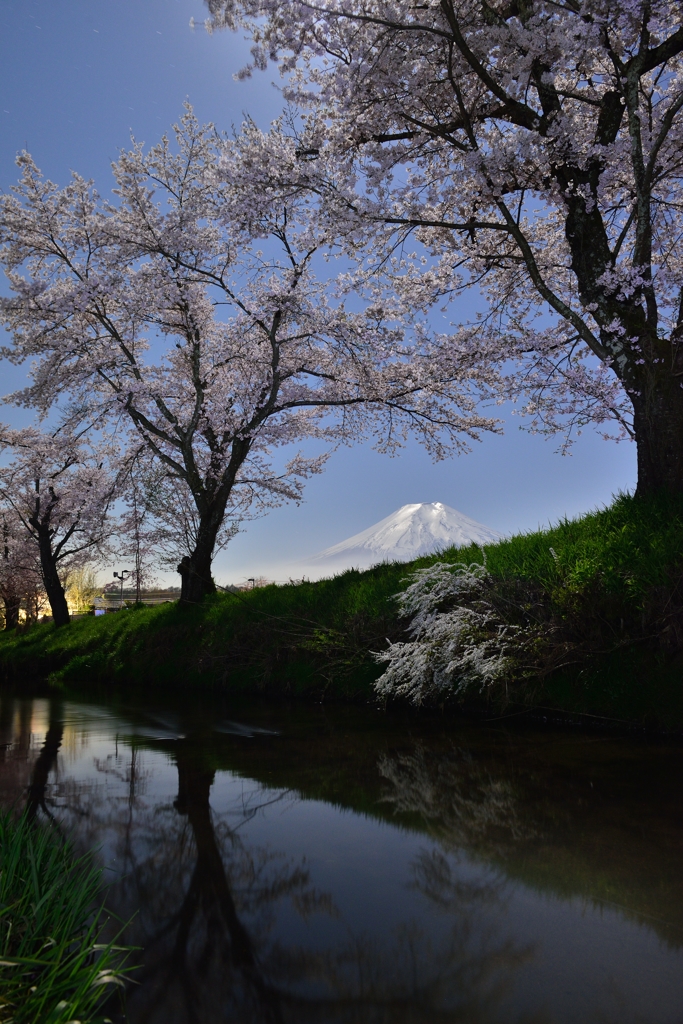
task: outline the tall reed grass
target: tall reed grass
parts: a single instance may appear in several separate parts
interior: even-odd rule
[[[56,832],[31,822],[25,816],[15,820],[5,811],[0,816],[0,1022],[10,1024],[92,1024],[102,1021],[101,1008],[113,985],[123,986],[122,973],[126,952],[112,942],[100,943],[105,916],[101,906],[101,872],[95,868],[90,855],[78,858]]]

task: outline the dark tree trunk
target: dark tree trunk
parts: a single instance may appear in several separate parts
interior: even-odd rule
[[[663,371],[655,376],[651,371],[637,393],[630,396],[633,403],[638,475],[637,494],[641,496],[661,492],[683,495],[683,390],[680,379],[669,372]]]
[[[216,538],[224,516],[224,506],[221,510],[213,508],[211,513],[201,519],[195,548],[191,555],[183,558],[178,566],[178,571],[181,576],[181,593],[180,602],[184,604],[198,604],[205,596],[216,592],[216,587],[212,577],[211,568]]]
[[[56,561],[53,553],[50,533],[47,525],[41,524],[38,533],[39,549],[43,582],[52,613],[54,624],[59,627],[70,623],[70,617],[64,589],[58,574]]]
[[[191,911],[193,917],[198,906],[203,906],[207,917],[218,911],[229,942],[227,949],[221,951],[224,961],[231,961],[233,966],[240,971],[260,1004],[261,1010],[260,1018],[267,1024],[281,1024],[283,1019],[279,993],[266,982],[259,969],[258,959],[250,934],[239,916],[215,832],[209,797],[215,774],[197,754],[193,741],[180,740],[176,748],[176,760],[178,772],[178,795],[173,804],[179,814],[187,816],[195,841],[197,859],[188,897],[193,897]],[[176,950],[182,942],[183,958],[187,955],[192,920],[185,922],[181,913]],[[221,935],[217,928],[212,930],[210,919],[206,929],[217,938]]]
[[[3,600],[4,606],[5,630],[15,629],[19,623],[20,601],[20,597],[14,594],[10,595],[4,595]]]
[[[46,804],[47,787],[49,775],[55,766],[63,737],[64,725],[61,705],[53,701],[50,710],[50,722],[43,746],[34,766],[29,787],[27,792],[26,815],[29,821],[33,821],[39,809],[43,810],[48,817],[53,818]]]
[[[658,314],[654,295],[647,286],[634,298],[624,298],[603,284],[603,275],[612,269],[614,261],[607,229],[597,201],[588,209],[582,189],[590,188],[596,196],[602,167],[597,161],[585,168],[563,166],[556,176],[569,204],[566,222],[566,238],[572,254],[572,265],[584,307],[600,309],[600,336],[604,351],[595,353],[601,359],[611,352],[611,365],[630,397],[633,408],[633,422],[637,453],[637,495],[642,496],[662,492],[683,496],[683,299],[682,295],[678,324],[667,341],[657,332]],[[607,93],[604,100],[603,144],[614,142],[624,109],[618,95]],[[639,244],[642,248],[642,264],[650,262],[649,226]],[[613,324],[620,324],[621,338],[614,332]]]
[[[225,517],[226,507],[239,470],[248,456],[251,445],[251,438],[235,438],[232,444],[232,451],[229,464],[218,487],[212,492],[192,490],[200,518],[195,547],[191,554],[182,558],[177,570],[181,576],[180,604],[195,604],[201,602],[205,596],[215,594],[216,586],[212,577],[211,568],[217,536]]]

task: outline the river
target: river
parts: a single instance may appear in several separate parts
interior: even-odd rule
[[[0,801],[20,807],[92,850],[105,869],[108,908],[122,919],[139,968],[125,998],[128,1024],[272,1024],[494,1024],[643,1024],[683,1022],[683,747],[674,743],[516,723],[516,719],[477,723],[355,708],[181,699],[89,702],[72,699],[0,697]],[[112,1003],[107,1012],[114,1022],[125,1019],[121,1007]]]

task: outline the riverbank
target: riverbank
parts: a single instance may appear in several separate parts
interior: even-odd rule
[[[101,892],[101,872],[94,867],[90,854],[78,859],[59,833],[33,822],[32,806],[29,800],[28,811],[16,821],[4,810],[0,812],[0,978],[0,1020],[20,1024],[80,1022],[84,1024],[102,1019],[97,1012],[113,986],[120,983],[117,965],[122,952],[110,944],[98,942],[104,921],[102,912],[93,910]]]
[[[622,495],[608,509],[485,547],[487,569],[512,624],[531,624],[543,638],[526,655],[514,679],[486,695],[465,694],[465,707],[535,706],[604,717],[655,728],[683,729],[683,503],[667,498],[644,501]],[[259,693],[320,699],[375,700],[373,684],[382,671],[372,654],[405,637],[407,622],[399,620],[394,595],[403,588],[410,573],[438,562],[482,562],[482,550],[473,546],[409,563],[383,564],[365,572],[349,571],[331,580],[261,588],[250,592],[220,594],[193,608],[169,605],[81,619],[60,630],[44,624],[22,633],[0,635],[0,673],[5,682],[21,685],[25,679],[49,678],[52,685],[75,683],[96,686],[217,688],[237,694]]]

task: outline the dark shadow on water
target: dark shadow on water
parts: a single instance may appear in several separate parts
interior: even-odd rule
[[[62,743],[64,731],[63,711],[61,702],[55,700],[50,703],[50,714],[48,727],[44,742],[39,754],[34,763],[26,798],[26,816],[30,822],[34,820],[40,810],[54,824],[54,816],[47,802],[47,792],[50,773],[55,770],[59,751]]]
[[[276,926],[283,904],[304,923],[319,914],[337,922],[342,914],[329,893],[316,890],[305,862],[295,863],[275,851],[246,844],[240,837],[241,826],[268,806],[293,801],[288,791],[264,793],[261,800],[248,802],[231,825],[213,815],[209,799],[216,772],[206,764],[206,745],[191,735],[172,744],[178,775],[178,793],[172,807],[145,824],[156,832],[153,857],[139,860],[120,888],[148,892],[154,872],[154,901],[143,906],[129,938],[144,947],[143,967],[129,996],[128,1012],[131,1023],[240,1021],[266,1024],[320,1022],[362,1024],[497,1021],[496,1007],[509,987],[509,975],[530,953],[508,939],[500,939],[493,929],[480,934],[474,923],[480,905],[499,898],[493,885],[455,892],[445,876],[441,883],[454,921],[447,937],[435,947],[416,923],[408,920],[387,949],[367,934],[341,929],[342,939],[322,949],[288,940]],[[115,888],[111,894],[115,904],[128,901]]]
[[[132,919],[124,940],[140,948],[137,981],[127,992],[128,1024],[490,1024],[541,1024],[568,1020],[561,993],[535,991],[529,974],[542,959],[547,933],[517,926],[518,894],[535,907],[556,906],[592,941],[590,907],[609,914],[615,950],[620,948],[622,928],[641,928],[673,955],[683,945],[682,818],[683,752],[674,746],[648,747],[622,739],[439,723],[425,727],[365,712],[290,710],[262,705],[242,711],[206,705],[115,711],[62,701],[36,702],[0,699],[0,795],[6,805],[23,798],[28,815],[70,832],[83,848],[98,848],[110,882],[107,902],[120,920]],[[676,1022],[678,1015],[648,1016],[627,1001],[627,977],[596,988],[582,1020]],[[329,821],[367,843],[368,873],[365,890],[363,859],[338,853],[324,835]],[[653,1007],[662,987],[655,952],[641,983],[652,988]],[[387,851],[386,878],[371,867],[375,846]],[[368,905],[349,901],[350,892],[368,892]],[[40,743],[32,740],[36,711],[41,711]],[[114,1003],[107,1012],[117,1022],[124,1020]],[[308,848],[302,828],[311,830],[311,858]],[[562,952],[562,935],[551,938]]]

